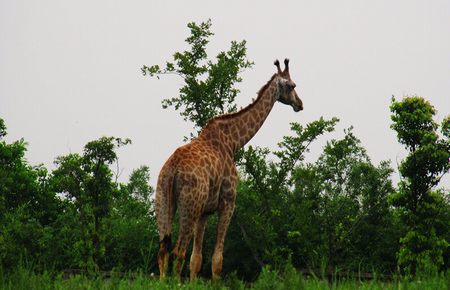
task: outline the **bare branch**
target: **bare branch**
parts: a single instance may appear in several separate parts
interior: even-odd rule
[[[244,225],[238,221],[237,222],[237,223],[240,229],[244,239],[246,243],[252,254],[253,258],[260,267],[263,268],[265,265],[258,255],[254,250],[249,244],[249,239],[245,229]]]

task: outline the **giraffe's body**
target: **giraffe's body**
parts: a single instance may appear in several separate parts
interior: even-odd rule
[[[190,143],[178,148],[166,162],[161,170],[158,180],[156,195],[156,211],[160,241],[160,249],[158,257],[161,277],[164,277],[168,262],[171,228],[176,208],[180,217],[180,228],[177,242],[173,252],[177,259],[176,271],[180,274],[186,251],[192,235],[194,235],[194,242],[190,265],[190,271],[191,279],[195,278],[201,266],[202,256],[202,245],[205,226],[208,215],[217,211],[219,215],[216,243],[212,260],[212,275],[214,280],[220,275],[222,264],[223,245],[227,229],[232,216],[235,204],[238,176],[234,161],[234,154],[248,142],[256,133],[262,125],[277,100],[291,105],[295,111],[301,110],[303,106],[294,89],[295,85],[290,79],[287,60],[285,60],[286,69],[282,73],[277,62],[278,71],[260,91],[256,100],[247,107],[238,112],[217,117],[210,120],[200,133],[199,137],[195,139]]]

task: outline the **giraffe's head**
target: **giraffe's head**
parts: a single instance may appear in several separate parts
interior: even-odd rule
[[[296,85],[291,79],[289,71],[289,59],[284,60],[285,67],[284,71],[281,71],[279,62],[277,59],[274,63],[277,67],[278,72],[277,73],[275,79],[277,87],[277,100],[284,104],[291,105],[295,112],[303,110],[303,104],[296,91],[295,90]]]

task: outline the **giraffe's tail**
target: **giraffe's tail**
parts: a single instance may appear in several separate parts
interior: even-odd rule
[[[172,224],[176,207],[175,193],[176,187],[175,189],[176,177],[175,170],[166,164],[161,171],[157,184],[156,195],[156,215],[160,241],[160,247],[158,255],[158,260],[160,268],[161,279],[164,276],[168,265],[168,259],[171,248],[171,236]]]

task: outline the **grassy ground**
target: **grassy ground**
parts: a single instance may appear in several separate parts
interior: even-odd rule
[[[415,289],[419,290],[428,289],[450,289],[450,275],[443,274],[418,280],[409,281],[401,280],[387,282],[374,280],[370,281],[359,281],[355,279],[351,279],[336,281],[330,284],[325,280],[319,279],[314,277],[306,278],[296,272],[292,269],[288,269],[282,273],[265,269],[256,281],[250,284],[245,284],[233,275],[227,277],[213,286],[209,280],[198,280],[191,283],[178,281],[174,279],[168,279],[167,281],[161,282],[156,279],[139,274],[132,275],[128,278],[113,277],[105,279],[103,278],[89,278],[79,275],[65,279],[60,275],[55,277],[47,273],[39,274],[34,273],[25,269],[20,269],[9,275],[0,277],[0,289],[9,289],[13,290],[28,289],[102,289],[269,289],[342,289],[406,289],[410,290]]]

